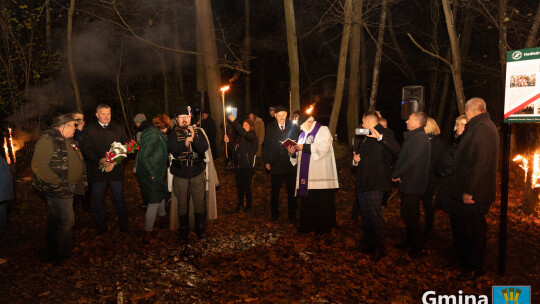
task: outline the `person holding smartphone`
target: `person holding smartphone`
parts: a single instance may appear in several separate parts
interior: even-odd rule
[[[357,194],[356,203],[359,208],[362,219],[363,241],[361,251],[365,253],[369,253],[371,261],[379,261],[384,255],[385,248],[384,235],[384,220],[382,210],[382,202],[385,192],[391,191],[392,187],[391,176],[391,165],[393,155],[398,155],[401,149],[395,138],[394,133],[389,129],[383,127],[380,123],[380,119],[376,111],[370,111],[365,114],[362,119],[362,129],[365,135],[360,140],[353,153],[353,166],[357,167],[356,174],[356,190]]]

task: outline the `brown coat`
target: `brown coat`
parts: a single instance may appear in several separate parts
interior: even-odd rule
[[[254,121],[254,130],[256,135],[258,139],[258,146],[256,155],[257,157],[261,157],[262,153],[262,146],[264,141],[265,133],[265,126],[263,121],[260,117],[256,117]]]

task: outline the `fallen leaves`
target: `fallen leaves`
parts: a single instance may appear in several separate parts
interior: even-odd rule
[[[430,255],[420,260],[411,260],[404,252],[392,247],[404,238],[404,227],[399,214],[399,200],[397,196],[391,199],[385,209],[387,255],[378,263],[371,262],[367,256],[356,249],[362,242],[360,225],[350,221],[351,202],[354,198],[354,181],[348,162],[338,163],[341,187],[336,196],[337,226],[331,233],[321,236],[312,234],[302,235],[286,219],[287,210],[285,188],[281,194],[281,219],[276,223],[269,220],[269,175],[259,170],[253,177],[254,202],[252,212],[236,213],[236,191],[233,173],[218,162],[217,167],[221,185],[218,191],[218,219],[208,224],[206,240],[198,241],[192,238],[184,255],[184,245],[175,233],[164,229],[155,229],[155,241],[149,245],[142,242],[144,212],[139,209],[140,200],[136,180],[126,171],[125,183],[126,201],[130,214],[129,233],[121,233],[117,227],[115,210],[109,196],[108,201],[109,232],[100,236],[96,235],[94,213],[79,212],[81,218],[74,231],[73,258],[60,267],[42,262],[38,251],[44,242],[44,231],[48,208],[30,189],[30,180],[17,183],[17,192],[21,194],[12,214],[11,221],[0,241],[11,244],[10,249],[0,245],[0,257],[8,261],[0,265],[0,290],[7,290],[3,296],[8,303],[23,303],[40,298],[41,302],[58,303],[117,303],[119,291],[127,303],[328,303],[417,303],[425,290],[435,290],[441,293],[455,294],[459,289],[468,294],[489,294],[492,285],[537,282],[540,271],[540,256],[522,254],[538,250],[540,219],[538,214],[524,215],[516,201],[511,201],[509,208],[509,275],[501,279],[495,272],[498,235],[498,207],[496,202],[488,215],[489,235],[487,255],[488,275],[471,284],[463,284],[456,281],[458,270],[448,266],[450,259],[446,250],[451,238],[447,215],[437,211],[434,237],[427,245]],[[511,190],[512,197],[519,198],[519,186]]]

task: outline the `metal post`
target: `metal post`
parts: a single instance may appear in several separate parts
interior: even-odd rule
[[[508,206],[509,173],[510,144],[511,135],[510,124],[508,123],[503,123],[502,129],[503,143],[502,167],[501,174],[502,175],[501,186],[500,219],[499,247],[498,266],[499,275],[503,276],[505,274],[507,243],[507,228]]]

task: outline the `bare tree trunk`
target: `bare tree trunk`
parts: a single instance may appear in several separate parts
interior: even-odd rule
[[[443,122],[444,113],[445,113],[446,102],[448,97],[448,93],[450,85],[450,74],[448,73],[444,73],[444,77],[439,104],[438,107],[438,111],[436,119],[438,125],[441,126]]]
[[[501,69],[501,73],[503,84],[505,84],[506,65],[507,51],[507,44],[506,40],[507,36],[507,31],[505,23],[507,16],[507,0],[499,0],[499,45],[498,43]]]
[[[120,67],[119,70],[116,76],[116,84],[117,92],[121,106],[125,124],[129,134],[130,139],[131,138],[133,138],[131,127],[128,121],[125,109],[124,100],[121,92],[120,77]]]
[[[352,18],[352,0],[346,0],[344,10],[344,24],[342,36],[338,66],[336,86],[333,105],[329,123],[329,128],[331,133],[335,134],[339,117],[342,100],[345,81],[346,67],[347,56],[350,33],[351,24]]]
[[[373,72],[373,76],[371,94],[369,104],[369,109],[374,110],[376,106],[376,102],[377,94],[379,79],[380,69],[382,57],[382,50],[384,39],[385,25],[386,21],[387,9],[387,0],[382,0],[381,15],[378,33],[377,46],[376,45],[377,50],[375,60]]]
[[[472,36],[473,31],[475,23],[475,15],[472,9],[467,9],[465,12],[463,27],[463,31],[462,31],[460,48],[461,60],[462,66],[464,66],[468,58],[468,52],[471,44]]]
[[[51,20],[50,9],[50,0],[47,0],[45,6],[45,11],[46,31],[46,41],[45,46],[46,44],[46,50],[49,55],[51,52]]]
[[[166,60],[166,55],[165,50],[161,49],[156,51],[160,54],[159,55],[161,68],[163,83],[163,92],[164,106],[164,110],[165,114],[169,115],[169,102],[168,81],[167,69]]]
[[[251,51],[250,25],[250,15],[249,0],[244,0],[245,12],[245,39],[244,48],[245,64],[245,68],[250,72],[250,59],[249,59]],[[250,74],[245,74],[245,98],[246,112],[248,115],[251,110],[251,83]]]
[[[442,0],[443,8],[445,14],[447,29],[449,36],[451,46],[452,50],[452,55],[453,59],[450,66],[452,71],[452,75],[456,94],[456,98],[458,109],[460,114],[464,114],[465,98],[462,80],[461,65],[461,57],[459,41],[456,31],[452,10],[451,11],[449,0]]]
[[[349,93],[347,115],[347,136],[348,144],[352,146],[352,139],[355,135],[355,130],[359,124],[359,104],[360,100],[359,89],[360,81],[359,77],[360,67],[360,34],[362,30],[362,22],[363,0],[354,0],[352,4],[353,16],[350,51]]]
[[[83,111],[83,107],[80,95],[79,87],[77,81],[74,69],[73,60],[72,39],[73,21],[73,17],[75,6],[75,0],[70,0],[70,5],[68,11],[67,39],[67,53],[68,67],[74,91],[77,108],[78,111]]]
[[[395,34],[393,27],[393,21],[392,14],[388,14],[388,28],[391,40],[403,66],[403,70],[405,75],[408,79],[410,82],[411,80],[413,84],[417,84],[417,78],[414,71],[408,62],[405,55],[400,46]]]
[[[291,110],[290,108],[291,113],[295,111],[300,109],[299,86],[299,72],[298,51],[296,30],[294,9],[293,0],[284,0],[285,17],[287,33],[287,39],[289,60],[290,78]]]
[[[221,76],[217,56],[217,51],[215,35],[215,30],[213,22],[212,12],[210,0],[194,0],[196,15],[196,19],[200,28],[200,35],[196,38],[201,40],[201,46],[203,55],[206,74],[209,100],[210,100],[210,108],[211,114],[216,120],[216,124],[218,118],[223,117],[223,111],[220,93]],[[216,136],[216,143],[219,145],[220,136]]]
[[[363,108],[364,112],[368,111],[369,107],[368,90],[368,77],[367,72],[368,68],[367,53],[366,42],[364,36],[364,24],[363,22],[360,31],[360,49],[361,71],[360,78],[361,92],[360,92],[362,99]]]
[[[182,69],[182,55],[179,53],[174,53],[174,66],[175,84],[176,84],[180,99],[185,99],[185,88]],[[180,37],[178,19],[178,8],[175,1],[172,6],[173,18],[173,41],[175,49],[181,49],[180,42]],[[199,60],[201,56],[197,56],[197,60]]]
[[[207,82],[206,75],[205,67],[204,56],[196,56],[196,66],[197,70],[196,77],[196,83],[197,91],[202,92],[208,92]],[[196,39],[196,51],[202,54],[202,43],[201,39]],[[196,37],[201,37],[201,30],[199,22],[196,22]]]
[[[529,36],[525,45],[525,48],[531,48],[535,47],[536,43],[538,40],[538,33],[540,25],[540,2],[539,2],[537,10]]]

